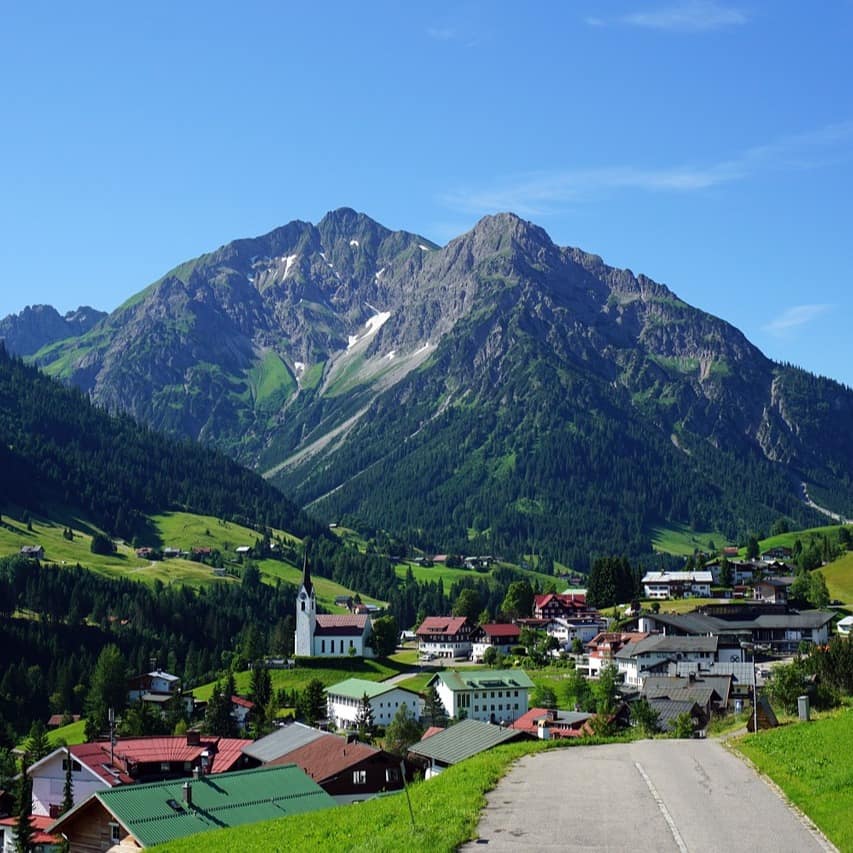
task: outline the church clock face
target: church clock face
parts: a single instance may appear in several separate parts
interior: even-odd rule
[[[304,591],[300,593],[300,600],[304,601],[306,599],[306,595]]]

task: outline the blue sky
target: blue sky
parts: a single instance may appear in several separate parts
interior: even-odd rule
[[[491,2],[252,3],[5,4],[0,40],[3,130],[0,136],[0,317],[37,302],[67,310],[86,303],[109,311],[174,265],[235,238],[260,234],[294,218],[316,221],[329,209],[351,205],[390,227],[416,231],[442,244],[472,226],[482,214],[510,209],[542,225],[559,244],[579,246],[666,284],[683,299],[733,323],[767,354],[853,385],[853,337],[848,314],[853,236],[853,1],[720,0],[572,1],[530,4]]]

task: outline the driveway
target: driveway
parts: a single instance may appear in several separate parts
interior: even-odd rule
[[[751,853],[808,853],[835,849],[757,774],[716,740],[648,740],[630,743],[560,749],[523,758],[487,797],[489,803],[480,818],[479,839],[460,848],[466,851],[606,851],[610,853],[656,851]]]

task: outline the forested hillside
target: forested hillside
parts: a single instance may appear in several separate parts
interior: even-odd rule
[[[0,506],[17,505],[46,514],[50,505],[77,509],[90,521],[112,536],[145,539],[150,532],[144,515],[172,508],[180,508],[256,525],[260,524],[289,531],[298,536],[324,534],[324,527],[303,513],[278,490],[228,457],[195,443],[166,438],[122,415],[111,416],[92,405],[82,392],[62,385],[0,349]]]

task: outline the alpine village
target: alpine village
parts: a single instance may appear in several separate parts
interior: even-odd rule
[[[581,750],[628,752],[639,743],[718,740],[773,779],[838,848],[852,850],[853,782],[853,390],[764,355],[733,326],[684,302],[669,288],[575,248],[555,245],[541,227],[511,214],[491,215],[443,246],[343,208],[313,224],[296,220],[260,237],[237,240],[170,270],[108,314],[87,306],[61,316],[51,305],[32,305],[0,321],[0,851],[273,850],[452,850],[487,838],[478,823],[490,790],[541,752],[585,786]]]

